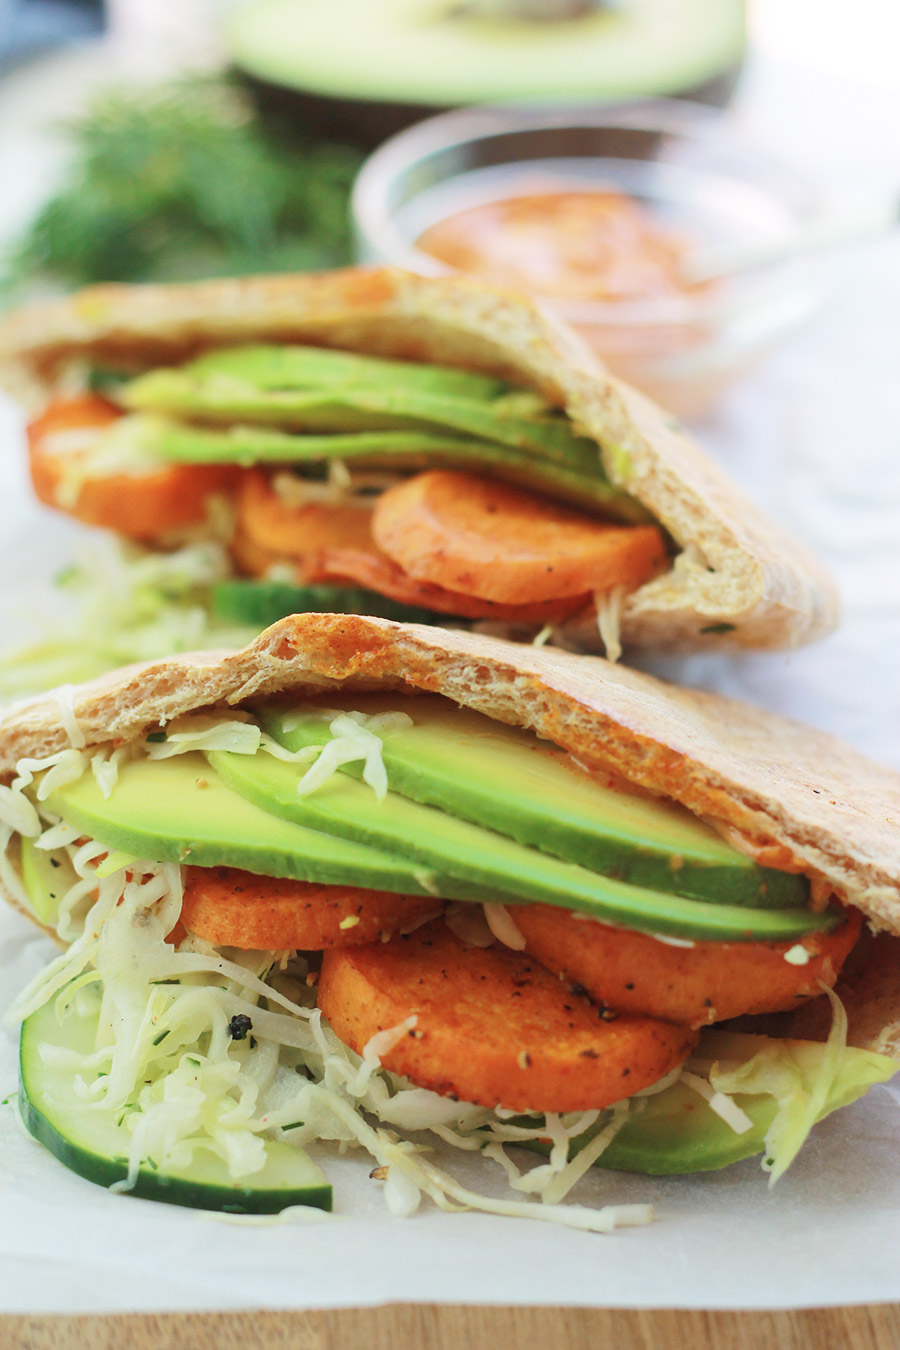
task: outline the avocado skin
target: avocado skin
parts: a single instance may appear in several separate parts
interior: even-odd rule
[[[839,916],[794,909],[767,910],[689,900],[610,879],[517,843],[503,835],[391,792],[381,801],[368,786],[338,772],[314,792],[300,798],[296,788],[305,768],[263,755],[248,756],[219,751],[206,753],[221,780],[265,811],[348,840],[361,842],[413,861],[429,875],[434,894],[448,898],[549,903],[644,932],[723,941],[783,941],[817,929],[833,927]]]
[[[402,705],[413,717],[414,726],[380,731],[391,790],[613,879],[687,898],[769,909],[806,905],[809,895],[809,882],[800,876],[758,866],[677,805],[611,791],[566,765],[567,756],[526,731],[505,726],[475,712],[453,708],[437,698],[356,695],[352,708],[369,714],[396,711]],[[255,713],[264,729],[290,752],[331,740],[330,719],[311,709],[301,720],[282,703],[258,706]],[[359,777],[358,765],[346,764],[343,771]]]

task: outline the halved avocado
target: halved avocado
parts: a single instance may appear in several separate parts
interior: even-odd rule
[[[744,0],[621,0],[616,5],[600,4],[573,18],[542,20],[486,16],[464,0],[338,0],[324,6],[314,0],[248,0],[231,13],[225,27],[225,46],[234,65],[257,81],[302,96],[304,124],[370,145],[438,109],[498,100],[565,101],[632,98],[664,94],[689,94],[724,103],[742,59],[746,34]]]

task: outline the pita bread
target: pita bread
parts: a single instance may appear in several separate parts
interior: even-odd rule
[[[838,602],[831,579],[797,542],[769,522],[669,416],[636,391],[610,375],[574,334],[533,303],[468,280],[423,278],[389,270],[351,269],[343,272],[216,281],[182,286],[102,286],[9,315],[0,326],[0,378],[18,397],[45,398],[77,358],[134,370],[180,362],[211,346],[278,340],[325,345],[392,357],[458,365],[498,374],[537,391],[568,412],[579,429],[597,441],[603,466],[610,479],[641,500],[669,532],[681,550],[671,570],[628,596],[622,618],[622,635],[626,646],[680,649],[783,648],[829,633],[838,620]],[[567,637],[583,648],[602,650],[594,624],[572,628]]]
[[[68,693],[49,695],[8,714],[0,723],[0,772],[8,776],[21,756],[44,756],[67,745],[76,727],[88,746],[134,737],[185,712],[211,704],[234,705],[250,698],[293,689],[301,696],[337,688],[426,690],[550,739],[588,766],[608,768],[644,789],[676,799],[696,813],[737,829],[756,847],[773,846],[866,913],[875,928],[900,935],[900,775],[874,763],[827,734],[718,695],[670,686],[652,677],[602,660],[480,636],[357,616],[303,615],[282,620],[241,651],[176,657],[118,671]],[[848,988],[853,1042],[900,1055],[900,950],[895,937],[880,937],[873,946],[873,1004],[865,968]]]

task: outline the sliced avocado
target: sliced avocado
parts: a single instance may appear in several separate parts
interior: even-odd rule
[[[191,369],[205,376],[220,374],[229,375],[262,390],[319,389],[328,387],[365,384],[390,385],[414,391],[479,400],[495,399],[511,388],[504,380],[458,368],[380,358],[334,349],[288,345],[261,345],[225,348],[205,354],[192,363]]]
[[[37,848],[34,839],[22,836],[20,842],[20,861],[23,884],[36,918],[42,923],[52,925],[56,923],[60,901],[67,892],[79,879],[66,853],[60,850],[53,851]]]
[[[757,866],[679,804],[613,791],[577,769],[563,752],[526,731],[504,725],[476,712],[460,709],[437,697],[405,698],[396,696],[354,696],[349,708],[370,715],[401,710],[412,716],[413,726],[378,730],[391,790],[415,801],[428,804],[603,875],[635,885],[690,898],[765,908],[803,906],[809,899],[809,883],[804,877]],[[256,709],[262,727],[289,751],[328,743],[332,718],[307,705],[300,712],[278,702]],[[344,772],[360,773],[358,763],[343,765]]]
[[[337,772],[313,793],[300,797],[297,788],[305,768],[264,755],[244,756],[227,752],[208,752],[208,759],[224,783],[264,810],[289,821],[386,850],[409,859],[431,872],[435,894],[455,898],[549,903],[643,931],[722,940],[786,940],[814,930],[832,928],[839,919],[837,914],[813,914],[804,909],[764,910],[689,900],[618,882],[520,844],[504,836],[391,792],[379,800],[369,786]]]
[[[376,616],[402,622],[433,624],[436,618],[433,611],[405,604],[364,589],[329,586],[298,586],[278,581],[238,578],[215,583],[211,590],[211,605],[215,617],[223,622],[245,623],[265,627],[283,617],[297,613],[340,613]],[[469,621],[442,614],[442,622],[468,626]]]
[[[709,1103],[695,1091],[681,1082],[677,1082],[662,1092],[648,1097],[643,1109],[631,1116],[596,1164],[606,1169],[638,1172],[654,1175],[670,1175],[716,1170],[762,1152],[766,1133],[775,1117],[777,1106],[775,1098],[767,1095],[742,1095],[734,1100],[752,1121],[752,1128],[739,1135],[709,1107]]]
[[[502,479],[585,509],[602,511],[604,515],[630,523],[649,523],[654,519],[642,504],[602,476],[598,457],[588,474],[500,444],[434,431],[365,431],[343,434],[306,435],[244,425],[215,429],[182,423],[165,416],[136,413],[115,423],[115,444],[122,448],[131,443],[142,455],[179,462],[316,464],[337,458],[358,465],[414,471],[433,467],[472,468],[487,476]],[[106,449],[113,444],[113,431],[98,436],[96,444],[110,460]]]
[[[118,783],[108,798],[104,798],[92,774],[86,774],[74,782],[54,790],[47,799],[48,808],[94,838],[143,859],[211,866],[231,866],[263,874],[333,884],[346,884],[419,895],[431,894],[430,885],[422,885],[423,869],[407,859],[349,842],[337,846],[332,835],[305,828],[257,808],[223,783],[201,754],[194,753],[162,760],[135,759],[120,767]]]
[[[116,398],[128,410],[161,413],[208,421],[240,421],[322,432],[351,432],[377,430],[447,430],[503,444],[560,463],[569,468],[602,476],[599,451],[595,441],[575,435],[568,419],[529,393],[515,392],[489,402],[383,384],[327,385],[320,389],[266,389],[233,375],[207,374],[190,363],[180,369],[159,369],[140,376],[120,389]]]

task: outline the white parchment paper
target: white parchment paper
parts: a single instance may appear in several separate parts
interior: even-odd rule
[[[69,1173],[20,1130],[10,1105],[0,1108],[0,1312],[326,1307],[406,1300],[676,1307],[782,1307],[900,1299],[900,1090],[888,1084],[820,1125],[790,1173],[770,1192],[756,1159],[706,1176],[660,1180],[594,1172],[574,1196],[583,1203],[652,1202],[656,1224],[603,1237],[474,1214],[445,1215],[427,1206],[407,1221],[389,1218],[365,1156],[322,1158],[335,1187],[335,1217],[297,1211],[282,1222],[234,1222],[108,1193]],[[900,381],[897,376],[900,245],[895,239],[834,260],[832,305],[761,372],[733,394],[702,437],[756,498],[826,557],[843,587],[847,616],[835,637],[793,654],[656,662],[656,669],[821,724],[900,769]],[[900,123],[900,91],[840,86],[811,70],[756,64],[735,107],[738,121],[827,180],[872,189],[895,182],[890,147],[879,132]],[[18,631],[83,532],[30,503],[22,469],[19,415],[0,404],[0,632]],[[0,1000],[3,1004],[52,953],[52,947],[12,913],[0,915]],[[0,1098],[16,1088],[16,1036],[0,1033]],[[487,1163],[460,1167],[462,1179],[504,1188]]]

